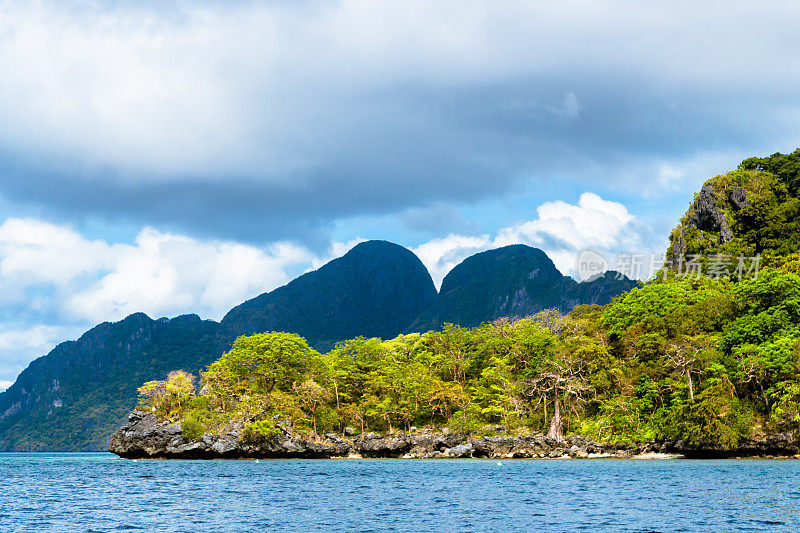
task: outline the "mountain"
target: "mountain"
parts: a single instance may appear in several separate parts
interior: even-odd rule
[[[140,312],[115,323],[103,323],[86,332],[78,340],[61,343],[47,355],[32,362],[20,375],[14,384],[0,395],[0,451],[36,451],[101,450],[112,433],[118,428],[136,401],[138,387],[145,381],[163,378],[169,371],[179,368],[195,373],[215,360],[220,355],[216,342],[219,325],[215,322],[201,320],[197,315],[186,315],[171,319],[153,320]]]
[[[333,260],[317,270],[303,275],[286,285],[252,299],[232,309],[221,321],[222,334],[232,341],[236,336],[268,331],[283,331],[297,333],[306,338],[310,345],[320,351],[327,351],[339,341],[359,336],[391,338],[405,330],[419,315],[433,304],[437,295],[431,276],[417,256],[404,247],[384,241],[369,241],[357,245],[343,257]]]
[[[200,396],[173,376],[175,395],[151,394],[146,401],[149,411],[132,413],[128,425],[111,437],[110,450],[124,457],[342,457],[353,451],[368,457],[461,457],[505,455],[548,456],[552,449],[541,450],[540,442],[566,442],[571,456],[586,457],[598,448],[676,453],[697,458],[797,456],[800,451],[800,262],[797,191],[800,151],[744,161],[738,170],[710,179],[701,189],[673,235],[673,242],[711,261],[711,254],[760,253],[772,261],[756,276],[739,280],[697,275],[682,277],[668,271],[614,299],[606,306],[575,306],[558,332],[538,328],[535,321],[497,322],[471,329],[451,328],[424,336],[408,335],[382,342],[371,339],[344,343],[328,357],[312,352],[302,340],[286,333],[267,333],[243,341],[237,350],[217,361],[206,377]],[[414,322],[411,331],[450,322],[473,326],[500,316],[523,317],[546,307],[569,308],[574,302],[606,301],[633,282],[611,272],[581,285],[561,275],[543,251],[525,246],[511,246],[471,256],[447,275],[435,303]],[[261,370],[241,365],[250,350],[249,345],[281,347],[282,362],[271,362],[269,381]],[[438,428],[445,439],[455,430],[462,439],[442,447]],[[421,436],[408,429],[413,426],[431,429]],[[484,446],[486,438],[501,445],[494,451]],[[535,444],[520,448],[517,441]]]
[[[232,309],[220,323],[189,315],[171,319],[153,320],[140,312],[116,323],[103,323],[87,332],[76,341],[62,343],[48,354],[32,362],[11,387],[0,395],[0,450],[105,450],[111,434],[121,425],[137,398],[137,388],[146,381],[164,378],[170,370],[182,369],[196,374],[228,349],[237,336],[272,330],[293,332],[305,336],[316,349],[326,351],[338,341],[361,335],[392,338],[404,331],[414,319],[435,301],[436,291],[429,273],[415,255],[403,247],[383,241],[369,241],[358,245],[344,256],[298,278],[285,286],[259,296]]]
[[[621,293],[635,287],[637,283],[625,277],[618,278],[616,272],[609,272],[593,281],[579,283],[570,277],[563,276],[543,251],[526,245],[513,245],[474,254],[455,267],[444,279],[436,302],[433,307],[417,319],[410,329],[417,331],[437,328],[446,322],[470,327],[502,317],[524,317],[549,308],[556,308],[565,314],[578,304],[605,304]]]
[[[237,336],[269,331],[284,331],[303,335],[316,350],[327,351],[339,341],[359,336],[393,338],[406,331],[423,331],[438,327],[445,321],[471,326],[503,316],[524,316],[551,306],[566,311],[578,303],[603,303],[636,284],[629,280],[616,280],[611,274],[589,283],[579,283],[560,274],[543,251],[525,246],[511,246],[475,255],[456,267],[445,279],[438,295],[427,269],[411,251],[383,240],[360,243],[345,255],[276,289],[236,306],[218,323],[192,315],[154,320],[139,312],[117,323],[104,323],[85,333],[79,340],[62,343],[48,354],[32,362],[8,390],[0,394],[0,450],[104,450],[110,435],[120,426],[137,399],[137,388],[146,381],[164,378],[168,372],[179,368],[195,374],[228,350]]]

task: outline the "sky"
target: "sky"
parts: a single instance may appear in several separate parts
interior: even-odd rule
[[[800,4],[791,1],[675,2],[414,0],[121,2],[0,0],[0,390],[7,388],[30,361],[97,324],[142,311],[155,318],[192,312],[218,320],[233,306],[341,255],[363,239],[387,239],[414,250],[438,284],[450,268],[474,252],[520,242],[544,249],[564,274],[574,275],[578,252],[591,249],[613,260],[618,254],[664,252],[669,232],[705,179],[733,168],[745,157],[790,151],[800,145],[800,41],[797,37]]]

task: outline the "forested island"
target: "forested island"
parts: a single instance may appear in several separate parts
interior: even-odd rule
[[[412,457],[608,456],[654,451],[706,457],[769,455],[790,456],[800,454],[800,152],[745,160],[738,169],[708,180],[671,236],[665,267],[650,281],[621,295],[607,305],[578,305],[565,314],[550,309],[519,320],[501,319],[470,328],[446,324],[440,330],[399,336],[390,340],[361,337],[339,343],[327,353],[315,352],[300,335],[274,332],[238,337],[232,348],[197,377],[177,369],[163,381],[148,382],[140,388],[140,403],[128,422],[111,440],[110,451],[129,457],[325,457],[346,455]]]
[[[139,387],[146,381],[161,380],[171,371],[178,368],[197,375],[229,350],[239,336],[270,331],[293,332],[303,337],[313,349],[325,354],[339,342],[360,336],[390,339],[399,335],[440,329],[447,322],[470,328],[505,316],[526,317],[551,308],[566,313],[578,304],[604,304],[638,283],[612,273],[579,283],[560,273],[545,252],[526,245],[511,245],[481,252],[467,258],[449,271],[438,293],[427,269],[412,251],[393,243],[372,240],[360,243],[342,256],[275,289],[235,306],[219,323],[192,315],[153,319],[143,313],[135,313],[118,322],[98,324],[75,341],[64,342],[30,364],[11,387],[0,394],[0,451],[98,451],[108,449],[109,438],[124,422],[137,401]]]

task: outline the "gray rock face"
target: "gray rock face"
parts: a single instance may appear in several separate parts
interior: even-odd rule
[[[682,440],[666,443],[661,443],[659,451],[682,454],[687,457],[696,458],[720,458],[743,457],[788,457],[800,455],[800,435],[792,432],[774,434],[765,438],[745,439],[734,449],[722,449],[711,446],[700,446],[692,445]]]
[[[589,453],[604,454],[610,455],[616,452],[616,447],[605,446],[586,440],[581,437],[571,435],[561,443],[538,434],[529,436],[515,437],[486,437],[473,439],[475,450],[473,456],[478,457],[501,458],[557,458],[566,456],[575,457],[589,457]]]
[[[747,198],[745,190],[741,188],[737,187],[733,187],[729,193],[729,200],[734,209],[738,211],[752,204]]]
[[[288,458],[294,457],[311,458],[341,457],[356,453],[364,457],[454,458],[483,457],[489,458],[587,456],[589,452],[605,451],[610,454],[616,453],[616,448],[605,449],[599,444],[587,442],[580,437],[569,436],[569,440],[559,443],[540,435],[521,437],[484,437],[474,438],[451,432],[433,433],[427,431],[393,435],[367,434],[351,440],[340,438],[333,434],[326,435],[324,439],[312,441],[293,435],[287,427],[281,427],[282,433],[273,439],[257,444],[244,441],[238,429],[223,435],[205,434],[199,439],[188,441],[182,435],[180,425],[160,421],[155,414],[148,412],[134,412],[129,416],[128,423],[112,436],[109,446],[111,452],[126,458],[235,458],[239,457]]]
[[[311,441],[294,436],[286,432],[274,439],[256,444],[243,441],[239,432],[235,431],[224,435],[206,434],[199,439],[188,441],[182,436],[180,424],[169,424],[159,421],[155,414],[146,412],[134,412],[129,416],[128,423],[113,435],[108,450],[122,457],[133,458],[204,458],[202,459],[245,457],[284,458],[296,457],[309,458],[327,458],[337,456],[346,456],[351,450],[350,444],[339,439],[327,439],[321,442]]]
[[[702,231],[710,231],[719,232],[723,243],[733,239],[733,234],[725,218],[724,214],[719,207],[716,193],[712,184],[708,182],[703,185],[694,205],[694,213],[690,218],[689,223]],[[744,191],[738,189],[743,196]],[[741,201],[746,203],[746,196],[745,198]]]
[[[465,444],[461,444],[451,448],[445,449],[444,454],[450,457],[471,457],[475,449],[471,442]]]
[[[162,450],[187,451],[187,444],[181,435],[181,425],[165,425],[152,413],[134,412],[129,415],[127,424],[113,435],[109,444],[110,451],[126,457],[153,456],[159,454]],[[204,447],[204,443],[199,443]]]
[[[538,434],[524,436],[472,437],[460,434],[423,431],[411,434],[383,435],[371,433],[352,440],[340,438],[331,434],[320,440],[308,440],[293,434],[285,427],[277,438],[260,443],[244,442],[238,429],[223,435],[207,434],[196,440],[188,441],[182,436],[180,425],[160,422],[152,412],[135,412],[130,415],[128,423],[113,435],[109,447],[111,452],[126,458],[176,458],[203,459],[226,458],[330,458],[359,454],[363,457],[388,458],[487,458],[498,459],[521,458],[583,458],[604,457],[627,458],[643,453],[668,453],[701,458],[748,457],[768,456],[784,457],[800,455],[800,436],[793,433],[777,434],[761,440],[756,439],[743,441],[735,450],[724,450],[712,447],[692,446],[683,441],[669,442],[651,442],[635,448],[604,445],[576,435],[568,435],[561,443]]]
[[[721,244],[732,240],[735,236],[720,205],[724,205],[727,210],[738,211],[751,205],[745,190],[735,186],[730,186],[720,191],[709,181],[704,184],[691,207],[691,215],[686,223],[686,227],[680,226],[673,231],[671,238],[670,254],[666,261],[674,269],[679,268],[682,261],[686,260],[687,251],[686,238],[686,233],[689,227],[697,228],[701,232],[719,232]]]
[[[363,457],[400,457],[410,450],[412,446],[412,440],[407,437],[396,438],[390,437],[384,438],[378,435],[369,434],[359,441],[358,450]]]

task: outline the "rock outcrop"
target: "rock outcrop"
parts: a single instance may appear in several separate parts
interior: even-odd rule
[[[598,443],[577,435],[569,435],[561,442],[536,434],[521,436],[469,436],[453,432],[418,431],[385,435],[373,433],[349,437],[328,434],[312,440],[294,433],[289,426],[280,427],[280,434],[271,439],[258,443],[244,441],[240,426],[222,435],[206,434],[196,439],[185,439],[179,425],[161,421],[151,412],[133,412],[125,425],[112,436],[108,450],[124,458],[166,458],[189,459],[242,458],[311,458],[318,459],[340,457],[427,459],[480,458],[501,459],[524,458],[631,458],[644,457],[730,458],[739,457],[791,457],[800,455],[800,436],[793,433],[782,433],[759,439],[744,440],[734,450],[691,445],[683,441],[662,442],[654,441],[636,447],[615,446]]]
[[[762,457],[787,457],[800,456],[800,436],[793,433],[780,433],[760,438],[744,439],[734,449],[723,449],[718,447],[693,445],[681,440],[668,443],[655,444],[651,445],[654,450],[669,453],[676,453],[691,458],[711,458]]]
[[[256,457],[263,458],[328,458],[338,456],[346,456],[351,450],[351,446],[344,441],[333,436],[326,437],[324,441],[313,441],[294,436],[288,431],[282,430],[280,435],[260,443],[250,443],[243,440],[241,430],[237,428],[222,435],[206,434],[197,439],[187,440],[182,434],[180,425],[167,423],[159,421],[155,414],[147,412],[134,412],[129,416],[128,423],[113,435],[109,444],[109,451],[126,458],[174,458],[199,459]]]
[[[355,456],[374,458],[553,458],[630,457],[638,450],[602,445],[571,434],[562,443],[539,435],[523,436],[473,437],[451,432],[435,432],[425,431],[384,435],[373,433],[351,437],[341,437],[331,433],[314,440],[295,435],[289,427],[282,427],[278,436],[260,443],[253,443],[243,440],[240,426],[222,435],[206,434],[196,439],[187,439],[182,435],[180,425],[159,421],[155,414],[148,412],[133,412],[125,425],[112,436],[108,450],[124,458],[174,458],[197,459],[232,458],[325,458]]]
[[[690,218],[689,223],[702,231],[712,231],[720,233],[722,242],[725,242],[733,238],[733,234],[720,207],[714,187],[711,182],[706,182],[702,187],[694,203],[694,212]]]
[[[722,176],[706,181],[679,225],[671,233],[667,264],[674,269],[679,269],[689,255],[705,253],[710,250],[715,250],[721,245],[735,238],[729,219],[733,214],[751,205],[746,190],[729,182]],[[689,239],[693,241],[690,246]]]

